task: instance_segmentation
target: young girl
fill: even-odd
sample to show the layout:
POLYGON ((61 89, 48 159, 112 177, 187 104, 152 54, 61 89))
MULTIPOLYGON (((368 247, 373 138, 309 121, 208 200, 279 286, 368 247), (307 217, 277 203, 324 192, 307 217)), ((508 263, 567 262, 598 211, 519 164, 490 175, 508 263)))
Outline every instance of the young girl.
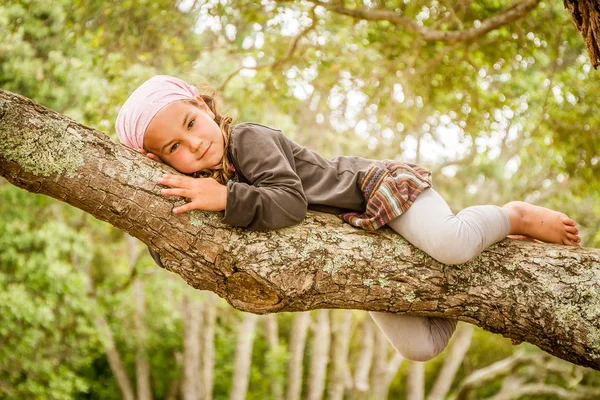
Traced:
MULTIPOLYGON (((285 137, 281 131, 253 123, 231 124, 231 118, 219 115, 213 95, 202 94, 194 87, 175 77, 160 75, 148 80, 135 90, 121 108, 116 121, 116 130, 122 143, 145 154, 153 160, 164 162, 186 175, 163 175, 158 182, 169 187, 160 191, 165 195, 189 198, 188 203, 173 210, 176 214, 194 209, 224 212, 224 221, 234 226, 255 230, 277 229, 302 222, 308 208, 337 214, 347 223, 370 231, 386 225, 443 264, 460 264, 471 260, 492 244, 510 235, 521 235, 547 242, 579 246, 580 240, 575 222, 562 213, 522 202, 510 202, 501 207, 490 205, 469 207, 454 215, 447 204, 432 187, 430 171, 418 165, 388 160, 380 161, 342 155, 328 160, 285 137)), ((445 348, 456 327, 456 321, 444 318, 411 316, 378 312, 369 313, 398 352, 407 359, 423 362, 434 357, 445 348)))

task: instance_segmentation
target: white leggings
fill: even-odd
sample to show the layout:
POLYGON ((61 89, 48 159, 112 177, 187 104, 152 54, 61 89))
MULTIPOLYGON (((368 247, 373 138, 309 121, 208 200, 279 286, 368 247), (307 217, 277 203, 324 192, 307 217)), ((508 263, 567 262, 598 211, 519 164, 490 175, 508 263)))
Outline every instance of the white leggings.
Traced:
MULTIPOLYGON (((489 246, 503 239, 509 234, 510 222, 507 214, 500 207, 489 205, 469 207, 454 215, 445 201, 434 189, 428 188, 421 193, 411 207, 399 217, 387 224, 411 243, 438 261, 445 264, 461 264, 473 259, 489 246)), ((392 345, 404 358, 414 361, 426 361, 433 358, 443 351, 456 328, 457 320, 435 317, 425 317, 395 314, 382 312, 368 312, 392 345)))

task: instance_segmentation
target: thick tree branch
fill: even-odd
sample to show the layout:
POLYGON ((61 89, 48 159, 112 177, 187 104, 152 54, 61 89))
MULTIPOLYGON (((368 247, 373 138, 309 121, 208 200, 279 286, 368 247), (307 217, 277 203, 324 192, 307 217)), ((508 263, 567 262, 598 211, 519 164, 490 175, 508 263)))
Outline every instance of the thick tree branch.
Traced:
POLYGON ((367 8, 358 8, 350 9, 345 7, 342 2, 325 2, 318 0, 315 2, 332 12, 353 17, 354 18, 372 21, 388 21, 413 33, 418 34, 424 41, 445 41, 452 42, 472 40, 500 27, 511 23, 523 17, 538 6, 541 0, 528 0, 520 1, 491 17, 485 19, 475 26, 462 30, 451 30, 447 31, 434 29, 419 24, 416 20, 402 15, 395 11, 367 8))
POLYGON ((552 354, 574 363, 600 370, 600 250, 508 240, 495 244, 472 262, 451 266, 438 263, 387 228, 370 233, 344 223, 334 215, 312 212, 297 226, 266 232, 253 232, 225 225, 219 212, 193 212, 176 215, 171 212, 176 201, 161 195, 157 179, 164 171, 175 171, 113 141, 102 133, 83 126, 24 97, 0 90, 0 174, 17 186, 62 200, 120 228, 156 249, 165 267, 178 274, 194 288, 213 291, 238 309, 256 313, 334 308, 357 309, 456 318, 518 341, 527 341, 552 354))
POLYGON ((581 32, 592 66, 596 69, 600 64, 600 2, 597 0, 564 0, 564 6, 568 9, 577 28, 581 32))

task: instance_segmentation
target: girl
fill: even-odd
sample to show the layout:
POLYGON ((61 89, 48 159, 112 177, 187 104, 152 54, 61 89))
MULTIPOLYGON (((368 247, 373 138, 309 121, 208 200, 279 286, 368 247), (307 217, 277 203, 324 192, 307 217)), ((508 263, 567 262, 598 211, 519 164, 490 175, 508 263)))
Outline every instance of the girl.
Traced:
MULTIPOLYGON (((277 229, 302 222, 308 208, 337 214, 348 224, 372 231, 386 224, 416 246, 443 264, 460 264, 471 260, 492 244, 510 235, 521 235, 547 242, 579 246, 580 240, 575 222, 562 213, 522 202, 510 202, 501 207, 490 205, 469 207, 454 215, 447 204, 432 187, 430 171, 420 166, 403 162, 370 160, 358 157, 341 156, 328 160, 286 138, 280 131, 249 122, 232 126, 230 118, 218 114, 213 94, 202 94, 194 87, 175 77, 160 75, 149 79, 134 91, 119 111, 115 128, 122 143, 145 154, 153 160, 164 162, 186 175, 163 175, 158 182, 169 187, 160 191, 165 195, 189 198, 188 203, 173 210, 176 214, 194 209, 224 212, 224 221, 234 226, 255 230, 277 229)), ((398 352, 406 358, 415 361, 426 361, 438 355, 446 346, 455 329, 457 321, 443 318, 411 316, 377 312, 369 313, 398 352)))

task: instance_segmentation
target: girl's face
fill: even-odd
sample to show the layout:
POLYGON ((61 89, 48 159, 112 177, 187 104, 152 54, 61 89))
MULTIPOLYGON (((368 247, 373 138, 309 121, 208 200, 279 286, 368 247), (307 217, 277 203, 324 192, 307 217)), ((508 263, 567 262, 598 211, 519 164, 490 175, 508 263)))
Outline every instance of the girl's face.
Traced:
POLYGON ((144 134, 144 147, 147 151, 156 155, 165 163, 183 173, 189 174, 220 164, 224 155, 224 140, 219 126, 214 120, 215 115, 201 98, 197 97, 200 107, 199 108, 185 101, 176 101, 167 105, 158 112, 151 121, 144 134))

